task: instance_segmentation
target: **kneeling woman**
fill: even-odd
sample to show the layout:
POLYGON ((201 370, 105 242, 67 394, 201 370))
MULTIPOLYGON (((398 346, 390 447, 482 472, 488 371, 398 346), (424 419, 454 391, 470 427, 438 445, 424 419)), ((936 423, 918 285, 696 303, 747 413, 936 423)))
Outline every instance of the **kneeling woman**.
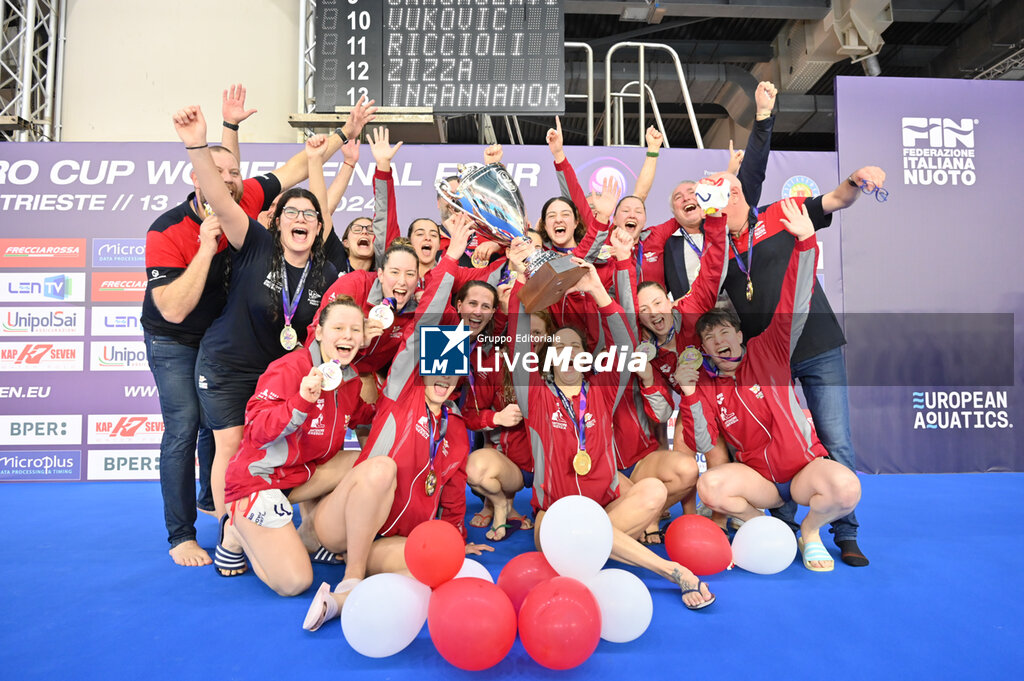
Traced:
POLYGON ((359 306, 350 298, 341 296, 325 307, 310 347, 297 349, 272 363, 258 381, 256 392, 247 405, 243 441, 237 453, 227 463, 225 496, 229 512, 224 518, 215 563, 221 576, 233 576, 245 570, 245 557, 236 550, 241 546, 259 578, 276 592, 289 597, 303 592, 313 583, 309 552, 320 544, 317 538, 332 518, 311 504, 304 511, 303 526, 297 531, 292 522, 292 503, 313 502, 339 493, 338 484, 357 453, 340 454, 348 425, 368 422, 373 410, 359 399, 361 383, 350 365, 362 343, 364 320, 359 306))
MULTIPOLYGON (((317 526, 317 537, 330 552, 347 552, 345 578, 332 592, 328 583, 320 585, 302 626, 311 632, 339 613, 349 592, 367 575, 385 572, 408 573, 404 558, 405 538, 417 525, 439 515, 456 527, 465 538, 464 518, 465 510, 466 464, 469 447, 467 429, 457 407, 449 398, 457 384, 456 376, 419 376, 420 326, 438 326, 452 292, 457 259, 465 250, 470 231, 469 219, 464 217, 453 231, 451 244, 416 311, 415 323, 392 362, 367 442, 351 471, 345 475, 335 493, 328 495, 317 508, 317 517, 326 520, 317 526)), ((467 554, 493 549, 467 544, 467 554)))
MULTIPOLYGON (((564 326, 555 330, 551 345, 555 352, 571 359, 562 367, 556 363, 549 378, 524 368, 522 360, 529 348, 528 336, 516 332, 525 328, 529 318, 518 300, 519 282, 512 292, 519 311, 512 317, 509 335, 516 339, 517 362, 513 381, 523 417, 533 445, 535 468, 533 504, 537 512, 537 527, 543 523, 543 512, 562 496, 585 495, 606 508, 613 527, 612 559, 649 569, 682 587, 683 603, 690 609, 701 609, 715 601, 707 586, 682 565, 660 558, 635 539, 660 515, 666 501, 666 485, 652 477, 634 483, 617 473, 613 448, 611 416, 619 404, 631 375, 625 366, 622 371, 599 372, 586 376, 575 369, 571 360, 586 348, 583 331, 564 326)), ((589 271, 573 289, 589 294, 599 310, 604 333, 617 352, 632 352, 634 344, 623 309, 610 298, 593 266, 577 259, 589 271)), ((630 261, 617 261, 617 267, 629 267, 630 261)), ((539 354, 543 366, 547 343, 539 354)), ((521 261, 517 261, 517 271, 522 272, 521 261)))
POLYGON ((677 373, 683 394, 679 414, 687 446, 706 453, 717 441, 719 432, 736 448, 737 463, 727 463, 710 469, 698 480, 697 493, 709 508, 746 521, 762 514, 760 508, 776 508, 791 499, 810 508, 801 525, 799 543, 805 567, 813 571, 832 571, 835 562, 820 541, 819 530, 823 525, 852 512, 860 498, 860 485, 855 473, 830 458, 796 399, 790 372, 791 351, 806 321, 814 285, 817 250, 814 229, 806 209, 787 199, 782 205, 786 218, 781 221, 797 239, 782 285, 779 302, 769 328, 743 346, 739 319, 730 311, 715 309, 700 317, 695 328, 712 363, 698 376, 697 369, 680 368, 677 373))

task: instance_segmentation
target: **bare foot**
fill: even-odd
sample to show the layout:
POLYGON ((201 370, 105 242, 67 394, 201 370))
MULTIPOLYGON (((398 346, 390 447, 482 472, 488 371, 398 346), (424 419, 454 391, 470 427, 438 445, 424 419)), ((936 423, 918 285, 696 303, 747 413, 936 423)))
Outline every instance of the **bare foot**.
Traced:
POLYGON ((688 569, 680 565, 676 564, 669 576, 670 580, 678 584, 683 591, 682 600, 689 609, 698 609, 712 602, 715 598, 706 584, 701 581, 688 569))
MULTIPOLYGON (((801 528, 801 535, 799 539, 799 545, 801 556, 805 556, 805 547, 809 544, 816 542, 820 544, 820 537, 817 530, 813 531, 805 531, 801 528)), ((812 568, 822 571, 829 571, 834 569, 834 560, 830 559, 824 560, 807 560, 806 565, 812 568)))
POLYGON ((197 506, 197 511, 212 517, 219 519, 219 517, 215 509, 213 510, 208 510, 201 508, 197 506))
POLYGON ((212 561, 208 553, 194 540, 190 540, 179 544, 169 550, 169 555, 176 565, 194 567, 209 565, 212 561))
POLYGON ((490 525, 493 517, 493 509, 489 501, 485 501, 483 508, 472 517, 468 524, 472 527, 482 528, 490 525))
POLYGON ((528 530, 533 528, 532 520, 528 517, 517 512, 513 507, 510 512, 508 517, 509 521, 515 521, 520 523, 520 529, 524 530, 528 530))
MULTIPOLYGON (((243 553, 243 549, 239 535, 237 530, 233 524, 229 522, 224 526, 224 533, 220 545, 224 550, 233 553, 243 553)), ((226 568, 216 567, 216 570, 223 576, 228 577, 237 576, 245 573, 248 568, 244 566, 237 568, 226 568)))

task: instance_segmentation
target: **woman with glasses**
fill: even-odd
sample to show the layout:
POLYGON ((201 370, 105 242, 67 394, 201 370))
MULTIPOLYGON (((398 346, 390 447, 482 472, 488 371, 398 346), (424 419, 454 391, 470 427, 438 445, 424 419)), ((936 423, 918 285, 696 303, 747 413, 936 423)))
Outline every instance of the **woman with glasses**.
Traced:
MULTIPOLYGON (((315 136, 306 142, 311 191, 296 187, 281 194, 267 230, 246 215, 232 199, 215 166, 206 142, 207 126, 199 106, 189 106, 174 114, 175 129, 185 144, 200 185, 230 244, 228 295, 224 309, 204 335, 197 358, 196 379, 203 420, 214 432, 216 451, 210 479, 218 516, 225 512, 224 493, 226 464, 238 449, 242 435, 246 403, 255 391, 257 382, 270 363, 304 343, 307 325, 312 321, 325 290, 337 277, 336 269, 325 258, 322 233, 331 216, 321 214, 319 198, 327 194, 321 167, 328 148, 325 136, 315 136)), ((215 287, 221 282, 206 282, 215 287)))

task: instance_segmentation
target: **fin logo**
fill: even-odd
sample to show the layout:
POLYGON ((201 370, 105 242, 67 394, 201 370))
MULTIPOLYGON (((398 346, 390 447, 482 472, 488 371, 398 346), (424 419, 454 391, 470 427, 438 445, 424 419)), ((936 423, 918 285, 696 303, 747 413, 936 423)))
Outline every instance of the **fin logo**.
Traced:
POLYGON ((469 328, 463 323, 457 326, 422 326, 419 330, 419 372, 421 376, 467 376, 469 372, 469 328))
POLYGON ((933 148, 974 148, 974 129, 978 119, 966 118, 957 120, 948 118, 903 117, 902 122, 902 139, 904 148, 915 148, 919 146, 921 141, 927 141, 926 146, 933 148))

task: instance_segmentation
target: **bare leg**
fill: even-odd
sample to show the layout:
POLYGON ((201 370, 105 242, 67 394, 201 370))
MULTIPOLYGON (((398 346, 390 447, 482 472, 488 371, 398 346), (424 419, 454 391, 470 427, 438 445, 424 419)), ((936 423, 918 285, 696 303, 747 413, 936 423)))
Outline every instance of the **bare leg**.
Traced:
POLYGON ((717 467, 705 473, 698 482, 698 493, 706 505, 715 510, 746 521, 763 514, 760 508, 774 508, 782 505, 783 501, 774 485, 749 466, 738 463, 729 463, 717 467))
MULTIPOLYGON (((682 419, 677 419, 674 431, 673 442, 673 450, 680 453, 685 456, 693 457, 696 464, 696 453, 686 445, 683 435, 682 428, 682 419)), ((695 514, 697 510, 696 489, 696 484, 693 489, 682 497, 683 514, 695 514)))
POLYGON ((238 504, 231 521, 225 529, 225 545, 240 544, 258 577, 274 591, 283 596, 295 596, 304 592, 312 585, 313 574, 308 555, 294 526, 290 523, 278 528, 261 527, 245 519, 246 499, 238 504))
MULTIPOLYGON (((649 478, 659 479, 666 487, 667 496, 662 512, 687 497, 692 497, 696 485, 698 470, 695 456, 672 450, 657 450, 647 455, 637 463, 630 478, 634 482, 649 478)), ((651 525, 645 529, 645 537, 659 532, 659 517, 655 517, 651 525)))
POLYGON ((505 537, 509 517, 513 509, 514 494, 523 488, 523 478, 520 469, 500 452, 491 448, 484 448, 472 452, 469 456, 467 464, 467 478, 469 486, 477 493, 485 497, 494 510, 491 528, 485 536, 491 541, 499 541, 505 537))
MULTIPOLYGON (((730 462, 729 455, 724 439, 720 435, 718 441, 710 451, 705 454, 707 470, 726 464, 730 462)), ((727 529, 727 524, 728 516, 720 512, 712 511, 711 519, 724 529, 727 529)))
POLYGON ((243 434, 243 426, 237 426, 213 431, 215 446, 214 458, 211 469, 211 489, 214 501, 216 514, 219 519, 226 512, 225 497, 225 480, 228 463, 237 451, 240 445, 243 434))
POLYGON ((289 501, 299 504, 302 519, 298 531, 308 553, 314 553, 322 546, 315 535, 313 519, 320 499, 328 494, 339 486, 343 477, 350 471, 359 453, 354 451, 342 451, 323 465, 318 466, 310 480, 292 490, 289 496, 289 501))
MULTIPOLYGON (((844 517, 853 511, 860 499, 861 489, 856 475, 840 463, 832 460, 819 458, 808 463, 793 479, 790 489, 794 500, 799 504, 809 506, 809 511, 801 523, 801 537, 804 542, 820 542, 819 530, 823 526, 838 518, 844 517)), ((834 566, 834 561, 809 561, 813 567, 828 568, 834 566)))

